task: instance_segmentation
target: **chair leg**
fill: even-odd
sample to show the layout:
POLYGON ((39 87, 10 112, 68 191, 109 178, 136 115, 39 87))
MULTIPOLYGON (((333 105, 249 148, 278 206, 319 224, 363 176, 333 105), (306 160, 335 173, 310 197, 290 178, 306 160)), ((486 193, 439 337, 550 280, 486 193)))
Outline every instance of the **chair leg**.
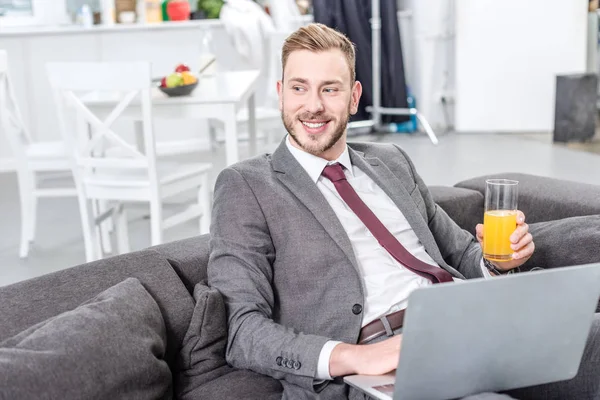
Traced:
POLYGON ((202 211, 202 215, 200 217, 199 226, 200 234, 204 234, 209 233, 211 221, 211 208, 212 208, 210 196, 210 189, 208 183, 208 173, 205 173, 203 176, 201 185, 199 189, 198 198, 199 205, 202 211))
MULTIPOLYGON (((112 254, 112 244, 110 236, 110 233, 114 231, 114 226, 112 218, 107 218, 100 226, 100 231, 102 247, 104 253, 108 254, 112 254)), ((109 209, 109 205, 108 201, 104 200, 100 200, 98 204, 100 212, 103 213, 109 209)))
POLYGON ((163 223, 162 209, 162 205, 158 196, 154 196, 156 197, 150 201, 150 212, 151 234, 151 244, 152 246, 160 244, 163 242, 163 231, 162 227, 163 223))
POLYGON ((97 242, 96 227, 91 215, 88 206, 88 201, 83 193, 78 193, 78 198, 84 241, 86 260, 87 263, 101 258, 100 247, 97 242))
POLYGON ((21 224, 21 234, 19 254, 20 258, 25 258, 28 256, 30 240, 30 229, 32 216, 31 213, 31 205, 33 201, 34 194, 33 193, 33 183, 31 179, 31 175, 27 172, 19 171, 17 172, 20 200, 21 224))
MULTIPOLYGON (((30 208, 30 214, 28 232, 28 239, 30 243, 33 243, 35 240, 37 221, 37 214, 38 196, 32 195, 30 199, 29 210, 30 208)), ((31 189, 34 190, 35 188, 35 182, 31 189)))
POLYGON ((127 216, 124 204, 120 204, 120 205, 116 207, 116 210, 114 214, 116 216, 116 220, 114 224, 116 227, 118 253, 121 254, 129 253, 130 251, 128 232, 128 225, 127 216))
MULTIPOLYGON (((109 232, 112 228, 112 222, 110 218, 107 218, 106 220, 98 223, 96 227, 98 237, 100 241, 101 254, 112 254, 112 249, 111 240, 109 232)), ((108 205, 107 201, 103 200, 92 200, 93 215, 95 218, 103 214, 108 209, 108 205)))
POLYGON ((216 151, 219 147, 217 139, 217 129, 209 122, 209 133, 210 147, 211 151, 216 151))

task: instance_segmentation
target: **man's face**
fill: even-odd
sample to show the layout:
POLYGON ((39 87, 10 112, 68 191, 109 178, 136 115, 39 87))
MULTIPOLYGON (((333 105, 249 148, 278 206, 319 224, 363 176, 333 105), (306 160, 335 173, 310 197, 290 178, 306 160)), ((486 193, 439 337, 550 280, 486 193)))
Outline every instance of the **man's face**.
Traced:
POLYGON ((321 52, 313 52, 306 50, 293 51, 289 56, 284 72, 284 80, 276 82, 279 96, 279 105, 285 127, 291 137, 292 145, 314 155, 330 160, 336 159, 344 150, 346 143, 346 130, 349 116, 356 113, 362 89, 360 82, 351 82, 350 69, 343 53, 338 49, 321 52))

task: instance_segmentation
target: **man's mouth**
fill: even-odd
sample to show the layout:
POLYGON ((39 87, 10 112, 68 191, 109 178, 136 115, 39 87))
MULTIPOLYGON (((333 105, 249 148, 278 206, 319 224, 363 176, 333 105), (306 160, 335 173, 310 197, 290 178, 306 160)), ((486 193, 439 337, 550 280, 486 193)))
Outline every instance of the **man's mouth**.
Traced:
POLYGON ((308 127, 313 129, 317 129, 325 125, 327 123, 325 122, 310 122, 302 121, 302 124, 308 127))
POLYGON ((311 135, 318 135, 324 133, 327 129, 328 123, 331 121, 325 120, 312 120, 308 121, 300 120, 306 132, 311 135))

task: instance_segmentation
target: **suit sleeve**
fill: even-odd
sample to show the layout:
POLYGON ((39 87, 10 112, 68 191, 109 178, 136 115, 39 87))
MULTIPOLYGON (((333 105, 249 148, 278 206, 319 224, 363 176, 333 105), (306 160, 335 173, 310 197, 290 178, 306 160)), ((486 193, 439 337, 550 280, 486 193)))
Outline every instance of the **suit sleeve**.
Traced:
POLYGON ((481 247, 476 239, 472 234, 458 226, 439 205, 435 203, 427 186, 417 172, 412 162, 408 156, 403 150, 396 146, 406 159, 410 167, 412 175, 424 201, 428 218, 428 225, 434 237, 444 261, 449 265, 457 270, 467 278, 479 278, 484 276, 480 264, 482 257, 482 252, 481 247))
POLYGON ((316 390, 314 385, 319 356, 322 348, 330 338, 306 334, 274 322, 275 296, 272 285, 275 251, 265 217, 254 193, 242 174, 230 167, 220 173, 215 186, 211 231, 211 247, 208 269, 209 284, 223 295, 227 309, 228 319, 228 341, 226 355, 227 362, 240 369, 248 369, 278 379, 282 379, 309 390, 316 390))

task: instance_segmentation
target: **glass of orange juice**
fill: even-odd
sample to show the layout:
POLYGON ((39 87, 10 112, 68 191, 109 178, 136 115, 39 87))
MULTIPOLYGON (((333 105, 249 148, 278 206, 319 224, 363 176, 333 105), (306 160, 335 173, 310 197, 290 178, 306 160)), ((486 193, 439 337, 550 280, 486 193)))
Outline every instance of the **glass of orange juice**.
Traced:
POLYGON ((486 259, 493 261, 507 261, 512 259, 512 255, 514 251, 511 247, 510 237, 516 228, 517 222, 517 213, 518 181, 503 179, 491 179, 486 181, 483 248, 483 254, 486 259))

